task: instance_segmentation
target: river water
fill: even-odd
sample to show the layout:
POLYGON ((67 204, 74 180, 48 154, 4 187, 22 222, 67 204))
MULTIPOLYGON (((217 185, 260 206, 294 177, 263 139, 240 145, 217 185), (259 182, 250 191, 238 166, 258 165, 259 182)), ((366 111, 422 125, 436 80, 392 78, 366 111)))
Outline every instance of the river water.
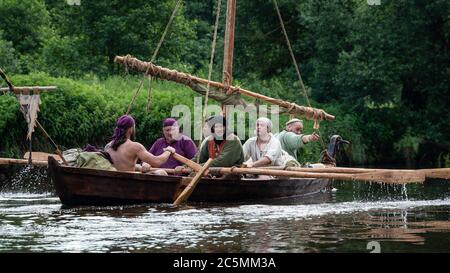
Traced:
POLYGON ((0 179, 0 252, 204 252, 261 252, 265 253, 280 252, 450 252, 450 181, 432 181, 424 185, 392 186, 355 182, 338 181, 334 183, 335 192, 312 195, 306 198, 279 199, 251 204, 190 204, 177 208, 164 204, 151 204, 127 206, 94 207, 90 206, 72 208, 62 206, 51 185, 47 181, 45 171, 20 169, 11 176, 1 174, 0 179))

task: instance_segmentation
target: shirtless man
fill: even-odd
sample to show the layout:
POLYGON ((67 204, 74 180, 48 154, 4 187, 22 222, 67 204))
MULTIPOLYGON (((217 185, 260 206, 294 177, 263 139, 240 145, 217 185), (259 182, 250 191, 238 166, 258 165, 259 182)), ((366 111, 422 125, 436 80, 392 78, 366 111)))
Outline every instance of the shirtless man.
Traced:
POLYGON ((109 153, 113 162, 113 166, 119 171, 135 171, 138 158, 143 162, 142 171, 148 170, 149 166, 155 167, 159 167, 167 161, 171 154, 175 152, 174 147, 167 147, 161 155, 155 156, 147 151, 143 145, 130 139, 134 138, 135 130, 135 121, 130 115, 124 115, 119 118, 116 123, 116 127, 111 141, 105 146, 105 151, 109 153))

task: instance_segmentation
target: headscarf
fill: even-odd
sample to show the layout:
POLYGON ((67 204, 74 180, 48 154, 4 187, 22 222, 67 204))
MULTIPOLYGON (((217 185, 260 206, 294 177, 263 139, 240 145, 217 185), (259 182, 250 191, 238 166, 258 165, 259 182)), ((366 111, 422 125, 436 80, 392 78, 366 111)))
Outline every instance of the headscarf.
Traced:
POLYGON ((116 147, 115 151, 121 144, 125 142, 125 136, 128 129, 133 127, 135 126, 135 122, 132 116, 128 115, 124 115, 117 119, 116 123, 116 127, 114 131, 114 133, 112 137, 112 145, 113 147, 117 146, 116 147), (120 144, 116 145, 115 145, 118 141, 119 143, 120 144))
POLYGON ((303 123, 303 121, 299 119, 295 118, 293 119, 292 119, 285 123, 286 127, 287 126, 293 123, 300 122, 302 125, 303 123))
POLYGON ((225 117, 221 116, 215 116, 211 118, 207 123, 210 128, 212 134, 214 134, 214 128, 215 124, 222 124, 224 128, 224 136, 221 138, 223 139, 216 139, 215 134, 214 137, 214 141, 219 145, 226 139, 227 131, 227 121, 225 117))
POLYGON ((173 118, 167 118, 163 120, 163 127, 172 126, 177 123, 177 120, 173 118))

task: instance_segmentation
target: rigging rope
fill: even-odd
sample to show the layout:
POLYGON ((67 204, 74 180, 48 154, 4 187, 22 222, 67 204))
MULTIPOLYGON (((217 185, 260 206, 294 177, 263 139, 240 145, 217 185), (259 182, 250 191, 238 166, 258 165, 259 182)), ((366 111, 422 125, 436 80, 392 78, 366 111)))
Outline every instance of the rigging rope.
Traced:
MULTIPOLYGON (((218 0, 217 7, 216 17, 215 19, 214 32, 212 44, 211 49, 211 53, 209 65, 208 76, 208 81, 206 91, 205 100, 202 118, 202 131, 204 126, 206 117, 208 101, 209 97, 210 87, 210 83, 212 75, 212 71, 213 67, 215 52, 217 37, 219 21, 220 17, 221 5, 221 0, 218 0)), ((200 150, 200 146, 202 142, 203 136, 203 132, 200 136, 199 146, 199 150, 200 150)))
POLYGON ((309 107, 311 107, 311 106, 307 92, 306 88, 302 79, 298 65, 289 40, 284 24, 279 8, 277 2, 277 0, 273 0, 281 26, 290 54, 291 57, 301 86, 304 94, 304 96, 309 107))
MULTIPOLYGON (((280 23, 289 51, 291 57, 301 86, 304 96, 309 107, 311 107, 311 104, 308 96, 307 91, 302 78, 295 56, 293 52, 291 44, 282 18, 281 13, 278 6, 277 0, 273 0, 274 5, 279 19, 280 23)), ((318 121, 318 119, 314 119, 314 123, 313 127, 315 131, 317 131, 320 135, 320 131, 318 121)), ((326 147, 326 146, 322 138, 318 138, 320 139, 322 147, 326 147)))
MULTIPOLYGON (((180 5, 182 1, 183 0, 178 0, 175 6, 168 23, 166 26, 164 31, 154 52, 150 62, 154 62, 162 44, 165 39, 166 35, 167 34, 180 5)), ((141 88, 142 88, 145 78, 148 72, 148 70, 145 74, 144 72, 144 77, 141 81, 139 86, 134 95, 129 105, 128 109, 126 113, 128 115, 131 111, 132 106, 134 103, 136 98, 139 93, 141 88)), ((149 88, 149 99, 150 101, 151 91, 151 78, 153 77, 150 77, 149 88)))
POLYGON ((148 98, 146 108, 146 112, 147 114, 150 110, 150 108, 152 101, 152 85, 153 77, 149 76, 148 79, 148 85, 149 83, 148 90, 148 98))

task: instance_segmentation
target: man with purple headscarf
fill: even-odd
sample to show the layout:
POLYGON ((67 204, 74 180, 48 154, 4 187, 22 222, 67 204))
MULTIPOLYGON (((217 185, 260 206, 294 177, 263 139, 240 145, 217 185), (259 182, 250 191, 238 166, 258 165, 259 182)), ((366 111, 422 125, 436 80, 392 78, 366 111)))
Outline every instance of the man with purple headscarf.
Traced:
POLYGON ((143 162, 148 164, 153 167, 159 167, 167 161, 171 154, 175 152, 175 149, 168 147, 160 155, 156 156, 148 152, 142 144, 133 141, 135 133, 135 121, 130 115, 122 115, 117 121, 114 133, 112 137, 112 141, 107 144, 104 150, 109 153, 113 162, 113 166, 119 171, 135 171, 138 158, 143 162))
MULTIPOLYGON (((159 155, 163 153, 165 148, 169 147, 173 147, 177 153, 191 160, 197 153, 197 148, 192 139, 187 136, 180 133, 179 126, 177 122, 174 118, 168 118, 164 120, 162 125, 163 127, 163 137, 159 138, 152 146, 149 151, 151 153, 155 155, 159 155)), ((162 168, 169 168, 173 169, 183 164, 176 160, 172 157, 168 157, 170 158, 165 163, 160 166, 162 168)))

